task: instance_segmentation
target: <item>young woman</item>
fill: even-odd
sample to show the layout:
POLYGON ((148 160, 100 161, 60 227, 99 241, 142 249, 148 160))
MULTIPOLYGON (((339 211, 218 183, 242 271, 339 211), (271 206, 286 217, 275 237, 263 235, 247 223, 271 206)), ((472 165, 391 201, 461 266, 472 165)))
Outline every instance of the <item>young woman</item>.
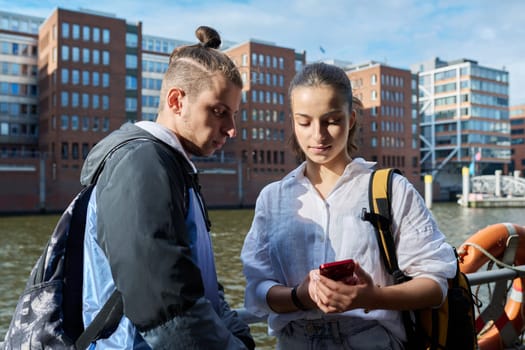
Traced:
POLYGON ((363 208, 368 208, 368 186, 371 173, 375 164, 359 158, 351 159, 351 153, 355 148, 353 140, 356 129, 356 115, 352 108, 351 84, 345 72, 338 67, 322 63, 307 64, 295 77, 289 88, 295 149, 305 161, 280 181, 269 185, 263 189, 256 203, 255 216, 241 253, 244 273, 247 279, 245 306, 251 312, 259 316, 268 315, 269 333, 277 336, 279 349, 402 349, 405 335, 399 310, 438 306, 446 296, 447 279, 454 275, 456 267, 454 254, 417 191, 403 176, 395 175, 392 203, 394 234, 400 268, 414 279, 396 286, 383 266, 373 226, 359 217, 363 208), (351 258, 357 262, 353 280, 335 281, 320 275, 319 264, 351 258))

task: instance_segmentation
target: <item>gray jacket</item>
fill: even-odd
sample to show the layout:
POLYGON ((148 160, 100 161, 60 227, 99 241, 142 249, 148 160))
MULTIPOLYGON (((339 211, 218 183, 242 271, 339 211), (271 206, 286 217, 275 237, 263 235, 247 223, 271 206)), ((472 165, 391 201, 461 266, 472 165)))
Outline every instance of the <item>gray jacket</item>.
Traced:
POLYGON ((118 329, 107 339, 97 341, 96 348, 163 349, 243 349, 255 347, 248 327, 226 303, 222 289, 217 280, 205 206, 200 196, 197 177, 189 163, 177 150, 135 125, 126 124, 100 142, 93 148, 85 162, 81 175, 81 183, 88 184, 94 175, 95 170, 111 148, 127 139, 138 138, 119 149, 107 159, 91 198, 86 227, 84 282, 84 323, 88 325, 115 287, 121 292, 124 306, 124 316, 118 329))

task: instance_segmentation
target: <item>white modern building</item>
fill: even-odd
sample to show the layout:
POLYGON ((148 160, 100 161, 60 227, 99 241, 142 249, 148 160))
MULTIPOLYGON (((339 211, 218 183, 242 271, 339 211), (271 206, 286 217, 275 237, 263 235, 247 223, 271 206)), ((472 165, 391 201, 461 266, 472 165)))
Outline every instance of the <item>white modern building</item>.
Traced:
POLYGON ((435 58, 431 61, 411 66, 412 73, 418 73, 419 87, 419 107, 422 174, 431 174, 442 190, 439 195, 452 197, 461 190, 461 168, 470 166, 474 174, 494 174, 495 170, 501 170, 506 174, 510 162, 511 150, 509 112, 509 73, 505 70, 480 66, 476 60, 462 59, 448 62, 435 58))

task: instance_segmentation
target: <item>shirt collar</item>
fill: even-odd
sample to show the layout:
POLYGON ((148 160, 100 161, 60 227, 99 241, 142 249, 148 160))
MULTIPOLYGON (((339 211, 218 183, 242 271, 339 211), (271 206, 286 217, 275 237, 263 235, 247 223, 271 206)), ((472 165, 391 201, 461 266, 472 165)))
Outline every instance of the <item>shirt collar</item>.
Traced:
POLYGON ((158 123, 150 121, 140 121, 135 123, 135 125, 141 128, 172 147, 176 150, 183 154, 190 164, 195 172, 198 172, 195 166, 188 156, 186 152, 182 146, 175 133, 169 129, 158 123))
MULTIPOLYGON (((371 169, 375 167, 377 163, 371 161, 367 161, 360 157, 356 157, 358 158, 353 158, 351 162, 346 166, 344 171, 341 177, 346 178, 351 178, 363 174, 370 173, 371 169)), ((294 179, 297 181, 301 182, 305 180, 304 172, 306 165, 306 160, 295 169, 291 172, 283 179, 284 181, 294 179)))

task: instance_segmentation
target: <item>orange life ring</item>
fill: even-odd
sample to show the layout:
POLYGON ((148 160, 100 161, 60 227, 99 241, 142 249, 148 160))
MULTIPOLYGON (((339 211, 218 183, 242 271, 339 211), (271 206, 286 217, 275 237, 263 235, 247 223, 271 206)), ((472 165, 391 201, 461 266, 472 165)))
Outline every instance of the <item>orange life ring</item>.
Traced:
MULTIPOLYGON (((501 260, 505 252, 509 238, 515 236, 519 238, 513 265, 525 265, 525 227, 509 223, 498 223, 487 227, 474 234, 463 243, 458 250, 460 261, 460 268, 463 273, 473 273, 490 260, 476 245, 484 249, 499 260, 501 260)), ((505 346, 510 346, 525 329, 524 324, 524 316, 525 306, 523 302, 523 293, 522 286, 525 286, 525 277, 515 278, 511 290, 507 297, 506 305, 502 311, 498 314, 493 315, 492 319, 482 319, 480 314, 476 320, 476 327, 479 349, 486 350, 504 349, 505 346)))

